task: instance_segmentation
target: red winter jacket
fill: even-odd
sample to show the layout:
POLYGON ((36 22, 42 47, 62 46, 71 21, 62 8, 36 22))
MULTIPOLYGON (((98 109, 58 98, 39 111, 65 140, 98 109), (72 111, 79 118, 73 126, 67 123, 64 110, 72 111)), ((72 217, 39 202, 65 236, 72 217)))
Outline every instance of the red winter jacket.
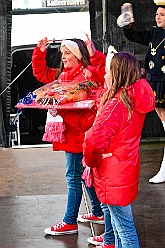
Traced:
POLYGON ((128 110, 120 99, 120 90, 112 100, 107 101, 100 114, 95 120, 93 127, 88 130, 85 135, 84 148, 84 156, 85 162, 90 168, 91 166, 94 179, 94 185, 99 199, 101 203, 112 205, 125 206, 131 203, 136 199, 138 191, 139 176, 140 170, 139 148, 141 133, 146 113, 154 110, 155 104, 154 94, 149 84, 145 79, 141 79, 126 89, 134 104, 134 111, 129 121, 128 118, 128 110), (103 159, 101 154, 107 154, 109 157, 103 159))
MULTIPOLYGON (((94 108, 87 110, 88 109, 66 110, 61 109, 56 112, 63 118, 65 125, 66 129, 63 133, 67 140, 65 143, 53 142, 53 150, 61 150, 74 153, 80 153, 83 151, 83 147, 82 147, 84 139, 84 134, 92 125, 96 115, 96 106, 92 107, 94 108)), ((55 80, 55 76, 57 69, 49 68, 51 67, 46 66, 46 51, 44 52, 41 51, 37 45, 33 52, 32 59, 32 67, 34 76, 41 82, 45 83, 49 83, 55 80)), ((97 82, 100 87, 103 87, 104 82, 105 66, 105 58, 106 56, 99 51, 96 51, 94 55, 90 59, 91 64, 87 68, 92 74, 91 78, 87 78, 89 80, 97 82)), ((72 69, 68 69, 64 68, 63 72, 60 74, 59 78, 61 81, 72 80, 84 81, 84 77, 81 69, 83 64, 80 62, 76 67, 72 69)))

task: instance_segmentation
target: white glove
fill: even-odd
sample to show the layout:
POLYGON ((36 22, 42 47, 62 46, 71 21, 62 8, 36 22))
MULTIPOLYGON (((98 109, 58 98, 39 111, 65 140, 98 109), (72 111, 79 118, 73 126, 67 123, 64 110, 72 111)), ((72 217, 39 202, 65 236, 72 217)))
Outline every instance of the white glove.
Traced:
POLYGON ((129 25, 129 24, 134 22, 134 20, 132 6, 130 3, 126 3, 122 5, 121 8, 121 14, 118 18, 117 20, 117 24, 119 27, 123 27, 129 25))

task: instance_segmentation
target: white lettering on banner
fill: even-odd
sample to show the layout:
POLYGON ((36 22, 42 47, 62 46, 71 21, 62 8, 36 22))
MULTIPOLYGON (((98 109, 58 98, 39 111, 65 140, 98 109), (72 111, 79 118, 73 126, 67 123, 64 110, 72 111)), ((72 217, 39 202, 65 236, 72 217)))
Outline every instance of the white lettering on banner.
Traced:
POLYGON ((67 3, 67 5, 80 5, 80 1, 78 0, 79 1, 71 0, 70 1, 68 0, 67 3))
POLYGON ((60 6, 74 6, 85 5, 86 3, 86 1, 84 0, 48 0, 46 1, 46 5, 47 7, 60 6))
POLYGON ((67 5, 67 1, 63 0, 59 0, 58 3, 59 6, 66 6, 67 5))

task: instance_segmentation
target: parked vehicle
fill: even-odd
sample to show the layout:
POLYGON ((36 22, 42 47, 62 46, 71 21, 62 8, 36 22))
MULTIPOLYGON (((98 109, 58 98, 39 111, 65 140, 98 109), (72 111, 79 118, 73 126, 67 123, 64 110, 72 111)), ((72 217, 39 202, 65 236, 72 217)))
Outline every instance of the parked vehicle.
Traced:
POLYGON ((46 118, 46 110, 30 109, 22 109, 22 114, 17 115, 18 109, 15 107, 20 98, 22 98, 30 92, 43 85, 33 76, 31 64, 31 56, 34 48, 39 40, 46 36, 47 36, 50 41, 47 50, 47 64, 55 68, 59 66, 60 58, 60 44, 63 39, 72 38, 78 38, 85 39, 84 31, 90 36, 90 20, 89 11, 64 13, 42 13, 32 13, 18 10, 15 15, 13 11, 12 20, 11 49, 12 50, 11 59, 11 77, 12 81, 11 90, 11 103, 10 126, 10 133, 9 142, 11 146, 45 144, 42 140, 46 118), (20 23, 22 23, 23 28, 20 31, 20 23))

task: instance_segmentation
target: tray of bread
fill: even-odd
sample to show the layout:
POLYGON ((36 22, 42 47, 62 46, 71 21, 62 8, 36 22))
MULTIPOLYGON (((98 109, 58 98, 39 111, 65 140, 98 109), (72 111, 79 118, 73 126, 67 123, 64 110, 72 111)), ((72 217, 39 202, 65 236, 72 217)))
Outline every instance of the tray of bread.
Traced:
POLYGON ((20 99, 16 106, 18 108, 28 108, 51 109, 58 109, 58 108, 62 109, 83 108, 90 108, 94 105, 95 101, 98 97, 101 91, 96 82, 86 81, 82 82, 74 81, 58 82, 60 81, 56 80, 53 82, 45 85, 37 89, 32 92, 29 92, 24 98, 20 99))

